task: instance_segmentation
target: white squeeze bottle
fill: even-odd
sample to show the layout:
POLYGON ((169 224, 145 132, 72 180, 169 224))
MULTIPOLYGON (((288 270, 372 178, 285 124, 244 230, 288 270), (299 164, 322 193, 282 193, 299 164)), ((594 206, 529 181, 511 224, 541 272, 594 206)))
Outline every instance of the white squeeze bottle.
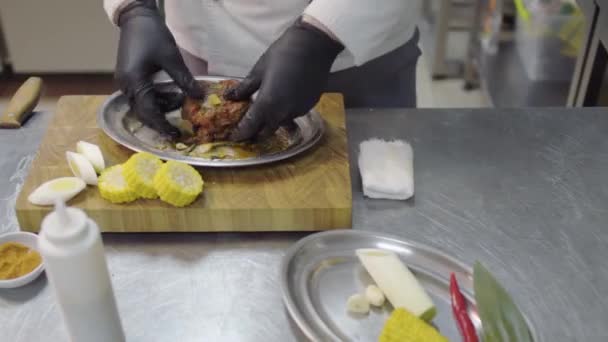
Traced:
POLYGON ((117 309, 103 249, 100 232, 95 222, 88 218, 84 211, 76 208, 67 208, 62 201, 58 201, 55 206, 55 210, 45 217, 42 224, 38 245, 44 261, 46 273, 60 308, 71 342, 120 342, 125 340, 123 331, 117 309))

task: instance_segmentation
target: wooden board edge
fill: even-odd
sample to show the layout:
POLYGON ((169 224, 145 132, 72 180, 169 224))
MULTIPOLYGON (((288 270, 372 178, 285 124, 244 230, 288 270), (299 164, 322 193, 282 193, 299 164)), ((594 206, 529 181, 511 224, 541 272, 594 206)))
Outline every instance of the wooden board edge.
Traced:
MULTIPOLYGON (((104 217, 104 210, 85 210, 88 216, 97 223, 102 232, 113 233, 144 233, 191 232, 250 232, 263 231, 292 232, 319 231, 337 229, 352 229, 352 206, 342 208, 326 208, 284 210, 281 215, 306 215, 310 211, 316 211, 317 217, 328 217, 322 222, 315 222, 314 226, 307 223, 302 220, 292 220, 290 224, 272 222, 272 218, 265 219, 253 214, 251 220, 241 222, 221 221, 227 215, 234 214, 235 210, 230 210, 225 213, 216 210, 211 214, 206 215, 208 222, 199 222, 199 225, 192 225, 187 218, 170 222, 155 221, 145 227, 129 222, 110 223, 104 217)), ((45 216, 53 210, 50 208, 38 208, 31 210, 16 210, 17 216, 22 231, 38 233, 45 216)), ((192 216, 197 215, 192 212, 192 216)), ((134 216, 132 220, 137 220, 134 216)), ((251 210, 243 210, 248 212, 251 210)))

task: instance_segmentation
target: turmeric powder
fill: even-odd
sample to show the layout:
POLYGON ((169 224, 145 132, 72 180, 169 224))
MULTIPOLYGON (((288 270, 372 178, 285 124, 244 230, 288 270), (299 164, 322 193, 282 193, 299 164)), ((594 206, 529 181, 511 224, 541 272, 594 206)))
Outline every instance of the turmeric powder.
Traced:
POLYGON ((0 280, 6 280, 20 277, 29 273, 41 264, 42 260, 40 254, 24 245, 16 242, 8 242, 0 245, 0 280))

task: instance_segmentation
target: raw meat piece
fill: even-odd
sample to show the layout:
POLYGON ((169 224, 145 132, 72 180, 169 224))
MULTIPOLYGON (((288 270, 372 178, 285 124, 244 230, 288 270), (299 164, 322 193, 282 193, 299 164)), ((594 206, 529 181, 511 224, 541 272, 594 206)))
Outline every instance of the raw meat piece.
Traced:
POLYGON ((236 126, 249 107, 250 101, 232 101, 226 100, 223 96, 225 91, 237 85, 239 81, 233 80, 225 80, 215 83, 210 83, 207 89, 207 95, 205 100, 203 101, 190 98, 186 98, 182 110, 182 119, 189 121, 192 125, 195 136, 188 140, 189 142, 198 144, 219 141, 224 141, 228 139, 231 132, 236 126))

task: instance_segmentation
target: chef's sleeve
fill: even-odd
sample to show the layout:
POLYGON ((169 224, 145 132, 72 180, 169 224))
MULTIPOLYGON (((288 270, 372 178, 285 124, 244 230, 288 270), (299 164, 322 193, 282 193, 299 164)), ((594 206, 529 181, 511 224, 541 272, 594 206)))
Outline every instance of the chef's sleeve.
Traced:
POLYGON ((305 10, 304 14, 314 18, 322 24, 338 39, 353 56, 356 65, 360 65, 379 56, 383 44, 391 33, 395 32, 395 28, 407 11, 409 0, 313 0, 305 10))
POLYGON ((120 12, 120 10, 129 4, 136 0, 104 0, 103 6, 111 22, 116 25, 118 24, 118 15, 120 12))

